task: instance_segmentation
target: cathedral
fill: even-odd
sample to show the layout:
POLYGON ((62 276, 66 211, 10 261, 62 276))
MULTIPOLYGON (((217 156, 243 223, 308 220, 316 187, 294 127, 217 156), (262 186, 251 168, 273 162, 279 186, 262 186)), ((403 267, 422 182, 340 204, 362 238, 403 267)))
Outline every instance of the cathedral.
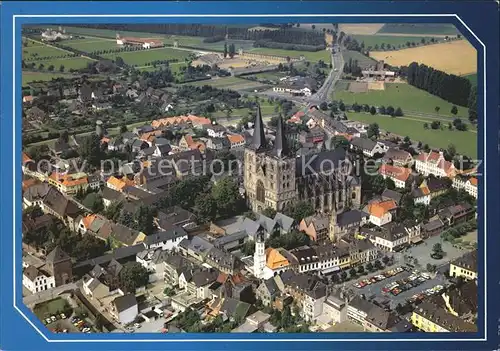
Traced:
POLYGON ((298 157, 291 152, 285 137, 283 121, 279 119, 274 143, 271 145, 266 141, 260 107, 259 105, 254 126, 254 131, 251 142, 246 146, 244 156, 244 187, 248 203, 253 211, 260 212, 265 208, 269 208, 280 211, 293 203, 300 201, 309 201, 317 212, 341 212, 350 207, 359 207, 361 202, 361 182, 357 176, 347 153, 343 148, 322 151, 316 154, 298 157))

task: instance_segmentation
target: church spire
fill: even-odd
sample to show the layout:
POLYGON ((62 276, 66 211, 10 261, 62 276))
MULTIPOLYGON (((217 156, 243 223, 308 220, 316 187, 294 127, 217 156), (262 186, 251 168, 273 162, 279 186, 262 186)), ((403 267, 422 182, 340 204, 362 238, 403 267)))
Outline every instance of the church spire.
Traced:
POLYGON ((255 121, 254 126, 254 131, 252 141, 250 145, 253 149, 257 151, 266 149, 266 142, 264 130, 264 125, 262 120, 260 104, 257 107, 257 112, 255 121))
POLYGON ((284 157, 289 155, 289 150, 288 145, 286 141, 284 128, 281 114, 278 118, 278 120, 276 136, 273 149, 273 154, 279 158, 284 157))

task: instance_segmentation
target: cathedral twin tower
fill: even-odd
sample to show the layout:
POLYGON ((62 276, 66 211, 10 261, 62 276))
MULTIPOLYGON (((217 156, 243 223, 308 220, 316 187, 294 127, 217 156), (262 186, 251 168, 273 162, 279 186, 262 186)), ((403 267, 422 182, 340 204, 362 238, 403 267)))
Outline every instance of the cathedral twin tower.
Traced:
POLYGON ((298 201, 305 201, 310 202, 317 212, 342 211, 351 206, 359 206, 361 201, 361 187, 359 179, 352 174, 355 168, 350 167, 348 172, 342 165, 349 161, 346 151, 341 148, 333 150, 323 151, 313 155, 297 157, 292 153, 286 139, 283 120, 279 118, 274 142, 271 146, 266 140, 260 107, 258 106, 254 127, 254 131, 251 143, 245 148, 244 159, 244 186, 248 203, 252 210, 260 212, 267 207, 280 212, 286 207, 298 201))

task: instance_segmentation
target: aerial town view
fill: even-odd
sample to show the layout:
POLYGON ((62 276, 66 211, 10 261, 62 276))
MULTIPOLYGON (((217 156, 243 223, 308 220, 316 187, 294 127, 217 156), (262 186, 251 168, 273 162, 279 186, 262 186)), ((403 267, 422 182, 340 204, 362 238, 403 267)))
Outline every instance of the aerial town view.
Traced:
POLYGON ((57 23, 22 27, 22 170, 22 282, 24 303, 52 333, 342 333, 346 332, 465 333, 478 331, 478 242, 477 221, 478 175, 477 51, 452 24, 356 24, 319 23, 253 24, 73 24, 68 26, 57 23))

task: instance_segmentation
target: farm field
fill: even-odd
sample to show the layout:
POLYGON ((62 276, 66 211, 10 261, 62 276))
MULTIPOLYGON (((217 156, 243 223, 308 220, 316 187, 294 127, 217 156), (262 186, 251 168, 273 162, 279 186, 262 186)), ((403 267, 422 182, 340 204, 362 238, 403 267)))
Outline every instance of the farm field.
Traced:
POLYGON ((475 49, 470 43, 465 40, 457 40, 455 41, 412 48, 395 51, 371 52, 370 56, 377 60, 383 60, 387 63, 394 66, 404 66, 414 62, 425 64, 434 68, 451 74, 460 75, 465 75, 477 72, 477 53, 475 49))
POLYGON ((286 77, 287 76, 286 73, 282 72, 260 72, 262 73, 253 74, 248 76, 256 77, 258 79, 262 79, 267 80, 274 81, 278 82, 280 78, 286 77))
POLYGON ((171 48, 161 48, 159 49, 153 49, 140 51, 126 52, 122 52, 107 54, 103 55, 103 57, 113 60, 117 57, 121 57, 125 62, 126 64, 133 65, 142 66, 148 63, 156 60, 177 59, 180 61, 182 61, 190 55, 189 51, 182 50, 178 50, 171 48))
POLYGON ((448 129, 440 130, 424 129, 424 123, 429 123, 428 120, 421 120, 417 118, 407 117, 399 117, 393 118, 388 116, 376 115, 373 116, 365 113, 357 113, 349 112, 347 115, 348 119, 368 123, 377 123, 381 129, 403 136, 407 136, 414 141, 420 141, 424 144, 428 144, 432 148, 447 148, 449 144, 454 144, 458 152, 473 158, 477 156, 477 133, 470 131, 463 132, 457 131, 449 131, 448 129))
POLYGON ((107 50, 119 48, 115 40, 98 38, 92 37, 82 39, 75 39, 62 41, 61 44, 81 51, 89 53, 100 50, 107 50))
POLYGON ((93 36, 107 38, 115 39, 117 33, 123 36, 143 37, 154 38, 161 38, 165 37, 165 35, 154 33, 137 32, 129 31, 118 31, 107 29, 99 29, 78 27, 64 26, 67 34, 73 34, 83 36, 93 36))
MULTIPOLYGON (((221 41, 213 43, 204 43, 202 38, 195 38, 200 40, 197 44, 190 45, 204 50, 218 51, 221 52, 224 50, 224 41, 221 41)), ((237 52, 241 47, 245 51, 252 51, 253 47, 253 40, 240 40, 228 39, 227 43, 229 47, 229 45, 234 44, 237 52)), ((180 42, 181 47, 183 42, 180 42)), ((184 44, 187 45, 189 44, 184 44)))
POLYGON ((427 24, 395 23, 387 23, 380 28, 378 32, 380 34, 390 33, 407 34, 430 35, 455 35, 459 33, 453 24, 444 24, 446 23, 438 24, 427 24))
POLYGON ((221 89, 244 90, 251 90, 263 88, 267 88, 268 86, 261 83, 239 78, 235 77, 230 77, 226 78, 223 78, 207 80, 199 81, 192 83, 185 83, 190 85, 199 86, 209 85, 221 89))
POLYGON ((353 38, 357 40, 360 44, 364 43, 365 48, 370 47, 374 48, 376 44, 380 47, 383 43, 385 45, 389 44, 393 46, 404 45, 408 42, 412 43, 413 42, 421 44, 421 39, 424 38, 426 42, 430 42, 431 38, 438 40, 442 40, 441 38, 437 38, 430 36, 424 36, 420 37, 412 36, 402 36, 380 35, 352 35, 353 38))
POLYGON ((249 52, 254 53, 258 53, 266 55, 275 55, 282 56, 299 57, 304 54, 305 59, 311 61, 317 61, 322 60, 326 63, 331 63, 330 55, 330 51, 324 50, 319 51, 315 52, 303 51, 288 50, 268 48, 254 48, 249 50, 249 52))
MULTIPOLYGON (((370 90, 367 92, 354 93, 347 91, 348 84, 335 89, 335 100, 341 100, 345 103, 350 104, 356 103, 361 104, 366 104, 376 106, 387 106, 391 105, 395 108, 400 106, 405 114, 411 114, 411 110, 429 114, 437 115, 444 117, 452 117, 451 110, 452 104, 436 96, 405 83, 385 83, 385 90, 370 90), (436 105, 440 107, 439 113, 436 113, 435 109, 436 105), (344 90, 339 89, 344 86, 344 90)), ((467 119, 468 117, 468 109, 457 105, 458 111, 457 117, 467 119)))
POLYGON ((339 31, 342 31, 347 34, 352 35, 372 35, 377 33, 384 25, 385 24, 377 23, 365 23, 363 24, 359 23, 353 24, 347 23, 345 24, 339 24, 339 31))
POLYGON ((348 63, 350 59, 358 61, 358 65, 363 69, 367 68, 376 64, 376 61, 372 58, 366 56, 357 51, 343 51, 343 53, 342 54, 345 62, 348 63))

